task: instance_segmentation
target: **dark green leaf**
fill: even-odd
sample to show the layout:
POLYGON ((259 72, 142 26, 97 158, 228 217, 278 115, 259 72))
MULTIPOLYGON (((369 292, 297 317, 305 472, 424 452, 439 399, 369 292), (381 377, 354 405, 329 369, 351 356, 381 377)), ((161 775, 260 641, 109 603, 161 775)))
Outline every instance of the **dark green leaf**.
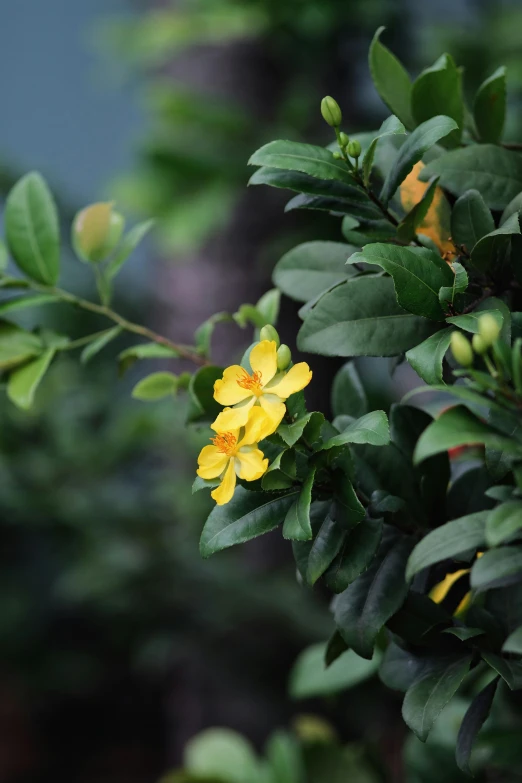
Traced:
POLYGON ((522 189, 522 156, 512 151, 493 145, 472 145, 451 151, 430 162, 420 173, 420 180, 428 181, 435 176, 440 176, 439 184, 455 195, 460 196, 471 188, 479 191, 490 209, 503 210, 522 189))
POLYGON ((454 330, 449 328, 437 332, 419 345, 409 350, 406 354, 406 358, 408 362, 422 380, 431 385, 443 382, 443 361, 451 341, 451 335, 454 330))
POLYGON ((491 668, 495 670, 506 683, 511 690, 518 690, 522 688, 522 661, 510 660, 490 652, 482 651, 482 657, 491 668))
POLYGON ((352 276, 358 271, 354 268, 346 265, 346 259, 358 249, 348 244, 325 241, 318 241, 304 243, 294 248, 283 256, 275 267, 273 275, 273 281, 287 296, 298 301, 309 301, 339 281, 352 276))
POLYGON ((375 520, 367 519, 350 531, 343 544, 340 552, 325 574, 325 582, 329 589, 336 593, 344 591, 368 567, 378 548, 382 537, 382 520, 375 520))
MULTIPOLYGON (((421 124, 409 135, 399 151, 396 159, 385 180, 380 196, 381 200, 386 204, 392 198, 400 184, 404 181, 415 165, 431 147, 457 128, 455 121, 449 117, 441 115, 432 118, 421 124)), ((438 172, 434 172, 431 176, 437 176, 438 172)))
POLYGON ((454 147, 459 145, 463 127, 464 105, 462 91, 462 75, 450 54, 443 54, 431 67, 422 71, 415 81, 412 87, 411 101, 413 117, 417 124, 424 122, 437 115, 446 115, 454 120, 457 127, 443 142, 444 146, 454 147))
POLYGON ((388 420, 384 411, 372 411, 348 425, 340 434, 329 439, 321 445, 319 450, 323 450, 332 448, 350 443, 369 444, 376 446, 381 446, 386 445, 390 442, 390 438, 388 420))
POLYGON ((380 662, 380 656, 376 654, 371 661, 363 659, 351 650, 342 653, 330 666, 326 667, 325 662, 325 656, 326 644, 315 644, 302 652, 295 663, 290 674, 289 692, 292 699, 312 698, 334 694, 352 687, 364 681, 376 673, 380 662))
POLYGON ((467 273, 464 267, 459 262, 453 262, 449 265, 454 273, 454 279, 451 287, 442 287, 439 292, 439 300, 444 310, 447 311, 447 304, 450 303, 453 305, 457 296, 467 290, 469 282, 467 273))
POLYGON ((522 580, 522 547, 502 547, 484 553, 482 557, 476 560, 471 571, 470 583, 472 588, 481 591, 497 587, 501 587, 516 583, 522 580))
POLYGON ((492 317, 499 327, 502 327, 504 319, 502 313, 498 310, 488 310, 486 311, 479 311, 468 313, 462 315, 449 317, 445 320, 451 324, 473 334, 478 333, 479 331, 479 318, 486 313, 492 317))
POLYGON ((298 346, 301 350, 331 356, 393 356, 408 350, 429 336, 435 328, 431 321, 412 315, 401 308, 396 301, 392 278, 364 277, 350 280, 327 292, 307 314, 298 336, 298 346))
POLYGON ((406 572, 406 580, 411 580, 415 574, 431 565, 450 558, 457 558, 467 552, 482 547, 485 542, 485 525, 488 512, 478 512, 449 522, 427 534, 415 547, 409 559, 406 572))
POLYGON ((216 552, 237 544, 243 543, 272 530, 282 523, 289 508, 297 497, 296 490, 286 494, 271 495, 265 492, 252 492, 237 486, 232 500, 228 504, 214 507, 205 524, 200 541, 200 552, 203 557, 208 557, 216 552))
POLYGON ((522 529, 522 501, 518 500, 511 500, 499 506, 489 513, 486 525, 486 540, 489 546, 494 547, 508 539, 515 533, 522 529))
POLYGON ((522 193, 518 193, 510 202, 506 207, 502 213, 499 225, 503 225, 514 213, 519 215, 522 208, 522 193))
MULTIPOLYGON (((305 783, 305 774, 304 763, 300 744, 296 737, 286 731, 278 730, 269 737, 266 747, 266 755, 270 771, 269 783, 305 783)), ((261 783, 265 775, 261 774, 257 779, 261 783)), ((263 769, 263 773, 267 770, 263 769)))
POLYGON ((484 634, 485 632, 483 629, 470 627, 458 626, 445 629, 443 632, 454 636, 462 641, 466 641, 468 640, 484 634))
POLYGON ((21 367, 12 371, 8 379, 7 394, 10 400, 21 409, 26 410, 31 409, 33 402, 35 393, 49 366, 55 354, 55 350, 51 347, 40 356, 21 367))
POLYGON ((107 330, 98 336, 98 338, 89 343, 82 352, 80 359, 83 364, 89 362, 92 358, 106 347, 110 342, 118 337, 122 333, 123 329, 119 325, 107 330))
POLYGON ((340 526, 329 514, 325 519, 315 538, 308 558, 307 579, 308 584, 313 585, 322 575, 330 565, 339 552, 346 536, 347 531, 340 526))
POLYGON ((520 626, 511 633, 504 643, 502 647, 502 652, 512 653, 522 655, 522 626, 520 626))
POLYGON ((471 657, 466 657, 455 661, 442 669, 428 674, 416 682, 408 689, 403 703, 402 714, 406 723, 421 741, 425 742, 435 721, 446 705, 455 694, 469 670, 471 657))
POLYGON ((372 140, 364 155, 362 163, 363 178, 366 186, 369 186, 371 172, 374 160, 377 145, 380 139, 386 136, 393 135, 401 135, 406 133, 404 125, 400 122, 396 116, 392 115, 383 122, 377 135, 372 140))
POLYGON ((198 327, 194 334, 194 341, 197 351, 202 355, 209 358, 211 354, 211 342, 213 333, 216 325, 223 322, 233 321, 232 316, 228 313, 224 312, 220 312, 210 317, 198 327))
POLYGON ((411 83, 409 75, 396 57, 378 40, 385 28, 381 26, 376 32, 370 46, 369 55, 369 67, 373 82, 381 98, 388 108, 409 128, 413 127, 410 104, 411 98, 411 83))
POLYGON ((122 373, 131 366, 135 361, 143 359, 166 359, 179 358, 179 353, 173 348, 153 342, 149 343, 144 343, 133 346, 125 350, 119 354, 118 359, 122 373))
POLYGON ((480 730, 488 716, 493 702, 498 682, 498 678, 496 678, 485 687, 474 699, 468 709, 461 724, 457 738, 456 753, 456 761, 458 768, 468 775, 472 774, 469 766, 469 762, 473 745, 480 730))
POLYGON ((287 539, 296 540, 310 540, 312 537, 312 530, 310 520, 310 510, 312 491, 315 475, 315 469, 312 469, 308 475, 304 483, 298 498, 294 502, 288 511, 285 518, 283 528, 283 537, 287 539))
POLYGON ((471 263, 482 272, 493 266, 497 266, 506 258, 511 246, 511 239, 513 235, 520 234, 519 218, 518 213, 515 213, 501 226, 480 239, 475 246, 471 253, 471 263))
POLYGON ((154 220, 151 219, 140 223, 135 226, 126 234, 111 260, 106 264, 105 273, 108 280, 112 280, 118 273, 125 262, 141 242, 144 237, 150 230, 154 224, 154 220))
POLYGON ((43 344, 41 338, 13 324, 6 321, 0 321, 0 370, 10 369, 42 353, 43 349, 43 344))
POLYGON ((348 169, 344 161, 334 159, 332 152, 322 147, 303 143, 283 140, 277 140, 264 145, 252 155, 249 161, 249 165, 263 166, 301 172, 322 180, 333 180, 352 185, 356 183, 348 169))
POLYGON ((495 227, 492 215, 485 203, 481 193, 477 190, 472 189, 465 192, 455 203, 451 217, 451 224, 452 238, 457 246, 463 246, 470 252, 482 237, 494 231, 495 227))
POLYGON ((343 366, 337 373, 333 382, 331 396, 331 405, 334 416, 345 415, 349 415, 355 417, 359 417, 368 412, 368 402, 365 390, 354 362, 347 362, 343 366))
POLYGON ((367 203, 368 198, 364 191, 354 182, 350 184, 333 180, 322 180, 301 172, 268 167, 261 167, 254 172, 249 181, 248 185, 267 185, 290 190, 309 195, 341 200, 347 203, 367 203))
POLYGON ((473 108, 474 121, 479 137, 482 142, 498 143, 502 135, 505 120, 506 108, 506 67, 500 67, 487 79, 480 86, 475 98, 473 108))
POLYGON ((188 389, 189 397, 189 408, 187 414, 187 423, 212 422, 222 410, 221 406, 214 400, 214 384, 217 379, 222 377, 223 372, 222 368, 211 366, 205 366, 198 370, 191 378, 188 389))
POLYGON ((0 315, 3 315, 7 313, 45 304, 55 303, 59 301, 58 297, 51 294, 35 294, 37 295, 25 296, 21 296, 2 301, 0 304, 0 315))
POLYGON ((386 687, 395 690, 406 692, 414 682, 418 680, 426 666, 426 660, 413 655, 409 650, 404 649, 391 641, 384 654, 382 662, 379 671, 379 677, 386 687))
POLYGON ((5 208, 5 220, 6 240, 11 254, 19 268, 34 280, 49 285, 55 285, 59 276, 60 250, 60 239, 58 215, 53 197, 44 179, 37 172, 31 172, 17 182, 8 195, 5 208))
POLYGON ((266 491, 275 491, 290 488, 295 483, 296 475, 296 467, 295 452, 289 449, 279 453, 271 463, 269 468, 262 478, 262 489, 266 491))

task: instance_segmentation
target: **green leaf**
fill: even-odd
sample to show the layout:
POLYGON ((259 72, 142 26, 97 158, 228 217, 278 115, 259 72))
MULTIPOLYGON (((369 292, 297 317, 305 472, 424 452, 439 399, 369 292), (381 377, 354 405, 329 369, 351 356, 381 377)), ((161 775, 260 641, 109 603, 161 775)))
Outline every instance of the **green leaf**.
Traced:
POLYGON ((282 523, 291 505, 297 498, 297 490, 286 494, 271 495, 265 492, 252 492, 237 486, 232 500, 228 504, 214 507, 205 524, 200 541, 200 553, 205 558, 228 547, 245 542, 272 530, 282 523))
POLYGON ((347 362, 343 366, 337 373, 333 382, 331 394, 331 408, 335 416, 344 415, 359 417, 368 412, 368 401, 365 390, 354 362, 347 362))
POLYGON ((483 444, 498 450, 505 450, 511 452, 517 450, 517 444, 513 441, 496 432, 491 426, 482 422, 467 409, 463 406, 456 406, 446 411, 426 429, 419 440, 415 451, 414 460, 415 465, 431 456, 458 446, 473 444, 483 444))
POLYGON ((362 261, 380 266, 392 277, 399 305, 415 315, 442 321, 443 313, 439 299, 439 288, 453 284, 454 275, 450 268, 437 253, 426 249, 419 253, 405 247, 399 247, 391 244, 375 243, 364 247, 362 251, 354 254, 349 260, 350 264, 362 261))
POLYGON ((424 193, 421 199, 408 213, 402 220, 397 228, 397 235, 400 240, 404 242, 410 242, 416 237, 417 229, 422 224, 432 204, 437 188, 438 179, 434 178, 429 184, 424 193))
POLYGON ((121 372, 124 372, 138 360, 145 359, 166 359, 179 358, 179 354, 175 349, 153 342, 136 345, 126 349, 118 355, 118 360, 121 372))
POLYGON ((44 347, 40 337, 17 326, 6 321, 0 321, 0 370, 9 369, 23 363, 32 358, 42 353, 44 347))
POLYGON ((289 694, 292 699, 305 699, 332 695, 355 686, 373 676, 377 671, 380 661, 380 656, 377 652, 370 661, 362 658, 351 650, 347 650, 329 666, 325 667, 325 658, 326 644, 320 643, 308 647, 300 654, 291 671, 289 685, 289 694))
POLYGON ((390 689, 399 691, 406 692, 413 683, 419 679, 426 665, 426 661, 413 655, 409 650, 406 650, 391 641, 385 651, 379 672, 379 676, 384 685, 390 689))
POLYGON ((315 210, 331 212, 348 216, 354 216, 369 222, 381 220, 382 214, 378 208, 368 197, 355 200, 346 200, 333 197, 315 196, 303 194, 298 194, 288 201, 285 207, 285 213, 301 209, 315 210))
POLYGON ((451 216, 451 226, 452 238, 457 246, 464 246, 469 253, 482 237, 494 231, 495 225, 492 215, 481 194, 478 190, 470 189, 458 198, 453 208, 451 216))
POLYGON ((135 226, 126 234, 114 255, 107 264, 104 271, 108 281, 112 280, 118 273, 125 262, 130 256, 141 242, 145 236, 151 229, 155 222, 152 218, 140 223, 135 226))
POLYGON ((328 588, 337 594, 344 591, 358 576, 364 572, 371 562, 381 542, 383 525, 381 520, 366 519, 350 531, 342 546, 339 554, 325 573, 325 581, 328 588))
POLYGON ((471 639, 484 634, 486 632, 480 628, 467 627, 459 626, 454 626, 456 627, 446 628, 441 632, 454 636, 462 641, 467 641, 471 639))
POLYGON ((456 749, 456 761, 457 765, 465 774, 472 775, 469 764, 472 748, 478 734, 489 714, 492 706, 498 683, 498 677, 491 682, 474 698, 465 715, 461 724, 457 738, 456 749))
MULTIPOLYGON (((349 531, 358 525, 364 518, 366 513, 349 478, 346 470, 339 470, 334 473, 334 510, 332 515, 336 522, 345 530, 349 531)), ((350 458, 350 471, 352 466, 350 458)))
POLYGON ((411 114, 411 83, 409 75, 396 57, 378 40, 386 27, 379 27, 374 36, 369 51, 369 65, 371 76, 377 91, 383 101, 390 110, 394 114, 410 129, 414 124, 411 114))
POLYGON ((269 290, 259 299, 256 305, 256 309, 261 314, 265 321, 265 324, 275 325, 277 322, 279 314, 281 294, 277 288, 269 290))
POLYGON ((81 363, 85 364, 106 347, 109 343, 115 339, 121 334, 123 330, 121 326, 118 325, 107 330, 98 336, 98 338, 89 343, 82 352, 80 358, 81 363))
MULTIPOLYGON (((278 730, 269 737, 266 747, 266 755, 269 766, 268 778, 263 773, 258 783, 304 783, 306 776, 302 751, 298 739, 286 731, 278 730)), ((266 768, 262 768, 264 773, 266 768)))
POLYGON ((26 410, 31 409, 33 402, 35 393, 49 366, 55 354, 55 350, 51 348, 42 353, 42 355, 19 368, 14 370, 9 376, 7 388, 7 395, 10 400, 21 409, 26 410))
POLYGON ((7 268, 9 259, 9 255, 7 247, 4 242, 4 241, 0 239, 0 271, 4 273, 7 268))
POLYGON ((339 200, 348 203, 368 203, 368 197, 365 193, 355 182, 348 184, 334 180, 321 180, 299 171, 293 171, 276 168, 265 167, 256 170, 249 180, 249 185, 267 185, 284 189, 288 189, 303 194, 339 200))
POLYGON ((280 424, 277 430, 277 434, 281 437, 288 446, 293 447, 302 436, 309 421, 313 413, 307 413, 299 418, 291 424, 280 424))
POLYGON ((49 294, 36 294, 36 295, 13 297, 0 303, 0 315, 32 307, 53 303, 60 301, 55 295, 49 294))
POLYGON ((315 467, 309 473, 304 482, 300 493, 298 497, 290 507, 286 515, 283 526, 283 537, 287 539, 296 540, 302 540, 306 541, 311 539, 313 535, 310 520, 310 509, 312 494, 312 490, 315 477, 315 467))
POLYGON ((384 411, 372 411, 351 423, 339 434, 329 439, 320 446, 319 450, 329 449, 350 443, 369 444, 376 446, 383 446, 389 444, 390 438, 388 419, 384 411))
POLYGON ((285 489, 289 489, 295 483, 296 475, 296 465, 295 452, 290 449, 281 451, 272 462, 261 480, 262 489, 268 492, 285 489))
POLYGON ((427 164, 418 177, 426 182, 435 176, 440 176, 440 186, 459 197, 471 188, 479 191, 490 209, 503 210, 522 189, 522 156, 512 151, 493 145, 473 145, 450 151, 427 164))
POLYGON ((447 311, 447 304, 450 303, 453 305, 457 296, 467 290, 469 282, 467 273, 464 267, 459 262, 453 262, 449 265, 454 273, 454 279, 451 287, 442 287, 439 291, 439 300, 444 310, 447 311))
POLYGON ((178 378, 175 374, 168 372, 157 372, 149 375, 138 382, 133 389, 132 393, 132 397, 143 401, 155 401, 170 396, 175 396, 178 388, 178 378))
POLYGON ((241 735, 229 729, 223 728, 210 728, 198 734, 187 743, 184 750, 184 769, 199 780, 218 781, 227 781, 227 783, 248 783, 259 780, 259 763, 249 742, 241 735))
POLYGON ((330 356, 393 356, 408 350, 429 336, 436 328, 430 320, 412 315, 397 305, 392 278, 363 277, 350 280, 327 292, 307 314, 298 336, 298 346, 300 350, 330 356))
MULTIPOLYGON (((396 159, 385 180, 380 196, 381 200, 386 204, 392 198, 400 184, 404 181, 415 165, 431 147, 457 128, 455 121, 446 116, 436 116, 419 125, 407 138, 398 153, 396 159)), ((431 176, 437 176, 437 171, 431 176)), ((427 179, 422 177, 423 181, 427 179)))
POLYGON ((504 319, 502 313, 498 310, 487 310, 468 313, 463 315, 447 317, 446 321, 451 324, 473 334, 479 333, 479 323, 480 317, 486 313, 491 316, 499 327, 502 327, 504 319))
POLYGON ((502 652, 512 653, 522 655, 522 626, 520 626, 512 632, 505 641, 502 647, 502 652))
POLYGON ((405 127, 395 115, 392 115, 383 122, 377 135, 372 140, 364 155, 362 163, 363 179, 366 186, 369 186, 371 172, 375 156, 377 145, 380 139, 386 136, 393 135, 401 135, 406 133, 405 127))
POLYGON ((504 127, 506 111, 506 69, 503 65, 495 71, 489 78, 485 80, 479 88, 474 100, 473 113, 476 128, 481 142, 499 143, 504 127))
POLYGON ((332 516, 327 515, 320 528, 314 540, 309 554, 306 579, 307 583, 313 586, 331 564, 339 552, 346 536, 346 530, 342 528, 332 516))
POLYGON ((31 172, 17 182, 8 194, 5 209, 5 220, 6 240, 11 254, 19 268, 34 280, 49 285, 55 285, 59 276, 60 250, 60 235, 57 209, 52 195, 44 179, 37 172, 31 172))
POLYGON ((211 351, 211 341, 215 326, 219 323, 230 321, 233 321, 233 317, 227 312, 222 312, 215 314, 202 323, 197 329, 194 334, 194 341, 197 351, 202 355, 206 357, 210 357, 211 351))
POLYGON ((497 587, 501 587, 516 583, 522 580, 522 547, 503 547, 485 552, 474 564, 471 571, 470 582, 472 588, 481 591, 497 587))
POLYGON ((502 504, 496 508, 489 514, 486 525, 486 540, 489 546, 494 547, 508 539, 522 528, 522 501, 517 500, 513 500, 502 504))
POLYGON ((206 366, 201 368, 192 376, 188 387, 189 401, 189 407, 187 415, 187 423, 193 423, 212 422, 222 410, 221 406, 214 400, 214 384, 217 379, 222 377, 223 369, 219 367, 211 366, 206 366))
POLYGON ((492 267, 497 267, 506 259, 511 248, 512 236, 520 233, 519 218, 518 213, 514 214, 501 226, 480 239, 475 246, 471 253, 471 263, 478 269, 483 272, 492 267))
POLYGON ((447 115, 455 121, 457 127, 455 131, 448 135, 443 144, 449 147, 454 147, 459 145, 462 133, 464 112, 464 105, 462 91, 462 75, 450 54, 443 54, 431 67, 424 70, 417 78, 412 86, 411 101, 412 111, 414 119, 417 124, 424 122, 437 115, 447 115))
POLYGON ((383 538, 378 552, 369 568, 350 585, 344 592, 337 596, 334 602, 334 617, 337 628, 347 644, 360 656, 371 659, 376 638, 382 627, 401 606, 408 592, 408 587, 404 579, 404 568, 413 542, 389 530, 383 538))
POLYGON ((402 714, 404 721, 420 740, 425 742, 435 721, 449 701, 455 694, 469 670, 471 661, 471 656, 454 661, 442 669, 439 668, 423 677, 412 685, 408 690, 403 703, 402 714))
POLYGON ((277 140, 264 145, 252 155, 249 161, 249 165, 264 166, 300 172, 319 179, 339 181, 346 184, 353 185, 355 181, 344 162, 334 159, 331 151, 319 146, 284 140, 277 140))
POLYGON ((490 652, 482 651, 482 657, 491 668, 495 670, 506 683, 511 690, 518 690, 522 688, 522 661, 509 660, 490 652))
POLYGON ((357 273, 356 269, 346 265, 346 259, 358 249, 348 244, 325 241, 314 241, 305 243, 297 246, 284 255, 276 265, 273 275, 273 282, 285 294, 295 300, 305 302, 311 300, 336 283, 357 273))
POLYGON ((520 211, 522 210, 522 193, 519 193, 511 200, 504 210, 501 216, 499 224, 501 226, 514 214, 520 215, 520 211))
POLYGON ((406 358, 408 362, 422 380, 431 385, 443 382, 443 371, 442 367, 443 361, 450 344, 453 329, 448 328, 437 332, 419 345, 409 350, 406 354, 406 358))
POLYGON ((485 525, 488 512, 480 511, 449 522, 428 533, 415 547, 408 561, 406 572, 406 578, 409 582, 415 574, 430 566, 443 560, 455 558, 464 554, 469 550, 473 550, 485 545, 485 525))

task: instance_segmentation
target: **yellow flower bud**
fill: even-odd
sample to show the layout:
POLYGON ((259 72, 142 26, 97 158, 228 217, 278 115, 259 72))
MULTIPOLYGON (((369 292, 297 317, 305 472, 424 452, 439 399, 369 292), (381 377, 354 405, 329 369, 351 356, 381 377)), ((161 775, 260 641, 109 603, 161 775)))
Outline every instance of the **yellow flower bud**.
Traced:
POLYGON ((339 127, 342 121, 342 114, 339 106, 335 99, 329 96, 325 96, 321 102, 321 114, 326 123, 332 127, 339 127))
POLYGON ((473 352, 469 341, 462 332, 456 331, 451 336, 451 351, 456 361, 463 367, 470 367, 473 363, 473 352))
POLYGON ((118 244, 122 236, 125 223, 123 216, 114 210, 112 202, 99 202, 91 205, 78 212, 73 222, 72 231, 72 242, 76 253, 83 260, 89 262, 100 262, 109 256, 118 244))
POLYGON ((485 354, 490 346, 486 342, 480 334, 474 334, 472 340, 473 351, 479 355, 485 354))
POLYGON ((277 360, 277 368, 281 371, 287 369, 292 359, 291 352, 289 348, 286 344, 282 344, 278 349, 276 354, 277 360))
POLYGON ((280 338, 278 333, 274 326, 267 324, 261 328, 260 333, 260 340, 262 341, 266 340, 275 342, 278 348, 280 344, 280 338))
POLYGON ((478 326, 478 332, 480 336, 489 347, 497 340, 501 332, 501 328, 491 314, 487 313, 479 317, 478 326))
POLYGON ((339 143, 342 148, 348 146, 350 140, 347 134, 343 132, 339 132, 339 143))
POLYGON ((350 157, 357 158, 360 156, 362 149, 360 142, 357 140, 351 140, 348 145, 348 154, 350 157))

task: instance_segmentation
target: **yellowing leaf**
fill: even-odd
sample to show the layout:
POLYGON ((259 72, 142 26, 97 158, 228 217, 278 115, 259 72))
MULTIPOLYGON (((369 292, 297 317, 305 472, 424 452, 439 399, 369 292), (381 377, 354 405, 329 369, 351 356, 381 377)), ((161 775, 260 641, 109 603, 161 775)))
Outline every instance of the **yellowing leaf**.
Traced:
MULTIPOLYGON (((442 189, 437 186, 432 203, 424 220, 418 228, 418 232, 430 238, 437 246, 446 260, 451 260, 455 255, 454 247, 450 239, 450 231, 451 209, 442 189)), ((426 183, 420 181, 418 177, 425 165, 421 160, 413 168, 411 172, 400 186, 400 196, 402 205, 406 212, 410 211, 415 205, 421 201, 426 189, 426 183)))

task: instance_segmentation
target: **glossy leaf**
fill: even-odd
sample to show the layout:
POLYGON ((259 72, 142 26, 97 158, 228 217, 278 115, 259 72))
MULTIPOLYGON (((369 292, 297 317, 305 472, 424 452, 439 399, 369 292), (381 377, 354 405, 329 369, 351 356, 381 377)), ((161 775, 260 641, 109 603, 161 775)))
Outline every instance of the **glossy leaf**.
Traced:
POLYGON ((502 504, 489 513, 486 525, 486 540, 489 546, 494 547, 508 539, 522 529, 522 501, 518 500, 512 500, 502 504))
POLYGON ((447 317, 446 322, 458 327, 463 330, 473 334, 479 333, 479 320, 486 312, 494 320, 499 327, 502 327, 504 319, 502 313, 498 310, 488 310, 486 311, 479 311, 468 313, 462 315, 447 317))
POLYGON ((35 393, 47 370, 55 354, 55 349, 49 348, 37 358, 32 360, 21 367, 12 371, 8 379, 7 394, 10 400, 21 409, 26 410, 31 409, 34 399, 35 393))
POLYGON ((377 145, 380 139, 386 136, 393 135, 401 135, 407 133, 403 124, 394 114, 383 122, 378 133, 372 140, 364 155, 362 163, 362 168, 364 183, 369 186, 371 172, 375 156, 377 145))
POLYGON ((488 651, 482 651, 482 657, 494 671, 498 673, 511 690, 520 690, 522 687, 522 661, 507 659, 488 651))
POLYGON ((101 334, 94 340, 87 345, 82 352, 80 359, 83 364, 88 362, 111 342, 119 336, 123 330, 119 325, 107 330, 101 334))
POLYGON ((463 293, 468 289, 469 279, 466 270, 459 262, 451 262, 450 267, 454 273, 454 279, 451 287, 442 287, 439 291, 439 300, 444 310, 447 311, 448 307, 448 303, 453 305, 458 295, 463 293))
POLYGON ((338 555, 325 573, 325 582, 329 589, 336 593, 344 591, 358 576, 364 572, 371 562, 379 546, 382 536, 383 520, 376 520, 366 519, 349 532, 338 555))
POLYGON ((502 652, 512 653, 522 655, 522 626, 520 626, 511 633, 505 641, 502 647, 502 652))
POLYGON ((456 750, 456 764, 465 774, 472 775, 469 764, 472 748, 478 734, 489 714, 493 703, 498 683, 498 677, 491 682, 474 698, 465 715, 460 727, 457 739, 456 750))
POLYGON ((331 404, 332 410, 335 416, 342 415, 348 415, 356 417, 360 417, 368 412, 368 402, 365 390, 354 362, 347 362, 343 366, 337 373, 333 382, 331 394, 331 404))
POLYGON ((0 321, 0 370, 10 369, 42 353, 44 348, 43 343, 40 337, 17 326, 6 321, 0 321))
POLYGON ((394 114, 409 128, 413 127, 410 104, 411 96, 411 80, 405 69, 398 59, 379 40, 381 35, 385 28, 380 26, 373 37, 369 52, 369 64, 371 76, 378 93, 383 101, 390 110, 394 114))
POLYGON ((448 328, 437 332, 419 345, 409 350, 406 354, 406 358, 408 362, 422 380, 429 384, 443 383, 443 361, 449 347, 451 340, 452 328, 448 328))
POLYGON ((414 206, 401 221, 397 229, 397 234, 399 239, 404 242, 409 242, 414 239, 418 229, 425 219, 431 207, 437 191, 437 178, 434 178, 429 184, 424 193, 420 201, 414 206))
POLYGON ((306 576, 308 584, 313 585, 322 575, 330 565, 339 552, 346 537, 347 531, 341 527, 331 515, 327 515, 314 540, 308 557, 307 576, 306 576))
POLYGON ((480 591, 497 587, 501 587, 522 581, 522 546, 503 547, 485 552, 483 556, 475 562, 471 571, 470 582, 472 588, 480 591))
POLYGON ((105 267, 105 274, 108 280, 112 280, 118 273, 123 265, 153 226, 155 221, 151 219, 140 223, 133 227, 124 237, 120 245, 116 250, 114 254, 105 267))
POLYGON ((132 397, 144 401, 155 401, 170 396, 175 396, 178 388, 178 378, 175 374, 168 372, 157 372, 149 375, 139 381, 132 390, 132 397))
POLYGON ((153 342, 148 343, 143 343, 136 345, 124 350, 118 355, 118 359, 120 370, 123 373, 138 360, 147 359, 166 359, 179 358, 179 354, 175 349, 153 342))
POLYGON ((293 141, 277 140, 264 145, 252 155, 248 165, 265 166, 304 173, 321 180, 333 180, 352 185, 356 182, 344 162, 334 159, 332 152, 322 147, 293 141))
POLYGON ((417 124, 424 122, 437 115, 446 115, 454 120, 457 128, 441 142, 444 146, 453 147, 458 146, 462 133, 464 110, 464 105, 462 91, 462 76, 451 55, 443 54, 432 66, 422 71, 415 81, 412 87, 411 101, 413 117, 417 124))
POLYGON ((350 443, 369 444, 376 446, 380 446, 387 445, 390 441, 388 419, 384 411, 372 411, 351 423, 339 434, 329 439, 321 446, 319 450, 323 450, 332 448, 350 443))
POLYGON ((336 283, 357 273, 357 269, 346 265, 346 260, 358 248, 342 243, 323 241, 306 242, 297 246, 284 255, 276 265, 273 275, 273 282, 285 294, 295 300, 305 302, 312 299, 336 283))
POLYGON ((451 219, 451 225, 452 237, 457 246, 463 246, 470 252, 482 237, 494 231, 495 227, 493 217, 479 190, 471 189, 458 198, 453 208, 451 219))
POLYGON ((506 109, 506 67, 500 67, 487 79, 480 86, 475 97, 473 108, 473 114, 476 128, 481 141, 487 143, 499 143, 504 128, 506 109))
POLYGON ((376 674, 380 661, 380 656, 376 653, 370 661, 360 657, 352 650, 348 650, 341 654, 330 666, 326 667, 325 662, 325 656, 326 644, 320 643, 307 648, 299 656, 294 665, 290 674, 289 691, 291 698, 296 699, 311 698, 339 693, 364 681, 376 674))
POLYGON ((287 512, 283 526, 283 537, 287 539, 296 540, 310 540, 313 536, 310 520, 310 510, 312 491, 315 475, 315 469, 312 469, 305 480, 299 495, 287 512))

